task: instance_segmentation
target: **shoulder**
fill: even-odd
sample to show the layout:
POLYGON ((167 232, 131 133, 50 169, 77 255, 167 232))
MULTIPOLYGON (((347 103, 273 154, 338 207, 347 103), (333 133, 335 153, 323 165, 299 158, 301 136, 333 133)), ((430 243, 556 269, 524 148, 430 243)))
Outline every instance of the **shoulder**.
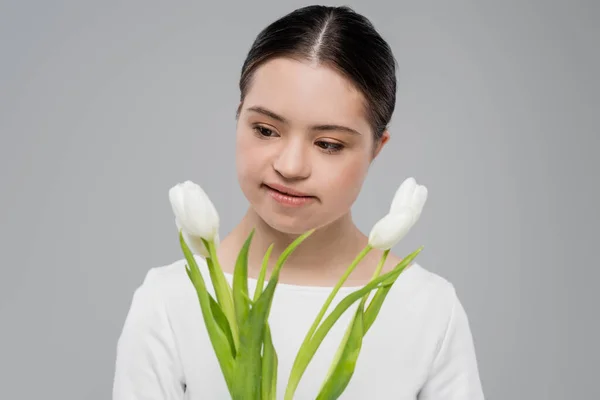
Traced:
MULTIPOLYGON (((138 290, 146 292, 157 301, 164 303, 171 303, 178 300, 195 300, 196 294, 195 290, 187 274, 186 269, 187 261, 183 258, 167 264, 150 268, 146 273, 142 283, 138 290)), ((210 279, 208 275, 208 270, 205 260, 200 257, 196 257, 196 261, 199 269, 205 280, 210 279)))
MULTIPOLYGON (((426 296, 430 299, 439 299, 441 302, 451 300, 456 296, 456 291, 452 282, 443 276, 424 266, 414 259, 404 270, 399 277, 399 282, 404 282, 403 286, 408 286, 404 289, 411 289, 414 295, 418 294, 422 296, 426 296)), ((386 261, 383 272, 388 272, 395 268, 402 260, 402 258, 390 252, 386 261)))
MULTIPOLYGON (((440 275, 425 267, 414 259, 405 269, 400 276, 409 276, 412 281, 412 285, 417 287, 420 291, 424 291, 433 296, 447 299, 455 296, 455 287, 448 279, 440 275)), ((384 267, 383 272, 388 272, 395 268, 402 260, 402 258, 390 252, 388 256, 384 267)))
POLYGON ((456 295, 456 289, 453 283, 448 279, 440 274, 439 274, 416 262, 413 262, 411 266, 414 270, 415 278, 418 282, 421 290, 425 292, 429 296, 445 301, 452 300, 456 295))
POLYGON ((459 302, 456 287, 449 279, 417 262, 413 261, 401 274, 397 280, 390 294, 398 310, 403 310, 407 316, 426 324, 433 328, 443 329, 449 322, 459 302))
MULTIPOLYGON (((150 268, 146 273, 143 281, 142 286, 154 289, 154 290, 165 291, 175 289, 186 282, 185 280, 188 279, 185 268, 187 263, 185 259, 180 259, 171 263, 150 268)), ((197 260, 199 265, 204 262, 202 259, 197 260)))
MULTIPOLYGON (((409 343, 422 354, 428 354, 424 359, 428 366, 444 346, 448 346, 449 342, 468 339, 468 319, 464 309, 459 299, 455 285, 447 278, 414 261, 411 266, 402 272, 389 294, 391 304, 381 310, 382 318, 386 322, 381 326, 382 330, 392 332, 396 336, 400 335, 409 343)), ((386 333, 380 333, 384 338, 386 333)))

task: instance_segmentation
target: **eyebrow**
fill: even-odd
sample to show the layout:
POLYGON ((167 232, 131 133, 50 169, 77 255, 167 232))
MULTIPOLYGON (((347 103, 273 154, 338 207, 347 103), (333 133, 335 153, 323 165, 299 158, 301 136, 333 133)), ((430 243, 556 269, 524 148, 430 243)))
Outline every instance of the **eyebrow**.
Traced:
MULTIPOLYGON (((345 126, 334 124, 322 124, 318 125, 314 125, 308 128, 313 131, 340 131, 348 133, 355 135, 361 135, 361 133, 354 129, 345 126)), ((248 111, 258 113, 266 116, 270 118, 278 121, 284 124, 289 125, 289 121, 285 118, 277 114, 276 113, 261 106, 255 106, 247 108, 248 111)))

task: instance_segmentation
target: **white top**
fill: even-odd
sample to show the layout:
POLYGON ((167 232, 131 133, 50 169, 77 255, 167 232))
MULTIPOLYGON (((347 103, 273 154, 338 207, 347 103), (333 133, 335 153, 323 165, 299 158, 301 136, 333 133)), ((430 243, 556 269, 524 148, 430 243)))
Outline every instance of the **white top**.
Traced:
MULTIPOLYGON (((340 398, 349 400, 382 399, 483 400, 484 396, 481 385, 472 336, 466 313, 451 283, 414 262, 399 277, 390 291, 377 318, 365 337, 353 377, 340 398)), ((171 265, 150 269, 143 283, 134 293, 133 300, 118 342, 113 392, 113 400, 158 400, 203 399, 210 400, 231 399, 205 328, 196 292, 185 271, 185 259, 171 265)), ((269 320, 279 364, 277 398, 283 398, 290 370, 300 344, 332 288, 300 286, 278 283, 269 320)), ((323 342, 304 374, 296 391, 295 399, 310 400, 315 398, 355 308, 357 301, 336 323, 323 342)), ((343 297, 359 287, 341 287, 325 317, 343 297)), ((212 288, 205 261, 198 257, 198 265, 211 292, 212 288)), ((249 289, 252 297, 256 281, 249 278, 249 289)), ((230 284, 233 276, 226 274, 230 284)))

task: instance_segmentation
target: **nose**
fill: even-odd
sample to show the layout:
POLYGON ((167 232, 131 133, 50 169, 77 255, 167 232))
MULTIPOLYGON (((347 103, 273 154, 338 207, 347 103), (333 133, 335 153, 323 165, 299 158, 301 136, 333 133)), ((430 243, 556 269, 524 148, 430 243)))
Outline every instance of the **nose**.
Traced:
POLYGON ((274 160, 273 167, 281 176, 287 179, 294 180, 307 178, 310 174, 311 170, 306 147, 296 138, 290 140, 282 146, 279 153, 274 160))

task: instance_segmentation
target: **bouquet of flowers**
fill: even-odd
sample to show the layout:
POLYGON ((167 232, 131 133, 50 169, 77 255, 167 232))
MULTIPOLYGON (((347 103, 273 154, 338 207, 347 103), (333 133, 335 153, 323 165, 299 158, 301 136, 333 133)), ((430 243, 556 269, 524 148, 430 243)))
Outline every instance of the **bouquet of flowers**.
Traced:
MULTIPOLYGON (((217 247, 219 243, 219 216, 213 204, 201 187, 189 180, 170 189, 169 196, 179 234, 179 241, 187 262, 186 271, 195 289, 207 331, 231 397, 235 400, 275 400, 278 362, 277 352, 274 347, 268 319, 280 272, 287 258, 315 229, 298 236, 279 257, 265 286, 266 272, 273 245, 268 248, 264 256, 255 291, 251 297, 248 287, 248 254, 254 232, 252 231, 239 252, 234 269, 232 285, 228 283, 217 257, 217 247), (210 294, 193 255, 199 255, 206 260, 215 298, 210 294)), ((353 374, 361 348, 363 338, 374 322, 390 289, 398 277, 422 250, 422 246, 406 257, 388 273, 380 273, 390 250, 411 228, 418 220, 427 198, 427 189, 409 177, 400 186, 395 195, 388 213, 374 225, 369 236, 368 244, 357 256, 334 287, 308 331, 297 353, 285 391, 285 400, 291 400, 306 368, 329 331, 342 314, 356 302, 360 302, 340 344, 316 399, 336 399, 343 393, 353 374), (325 314, 341 286, 364 257, 374 248, 385 250, 370 282, 342 299, 325 319, 325 314), (371 291, 373 296, 369 302, 371 291)))

